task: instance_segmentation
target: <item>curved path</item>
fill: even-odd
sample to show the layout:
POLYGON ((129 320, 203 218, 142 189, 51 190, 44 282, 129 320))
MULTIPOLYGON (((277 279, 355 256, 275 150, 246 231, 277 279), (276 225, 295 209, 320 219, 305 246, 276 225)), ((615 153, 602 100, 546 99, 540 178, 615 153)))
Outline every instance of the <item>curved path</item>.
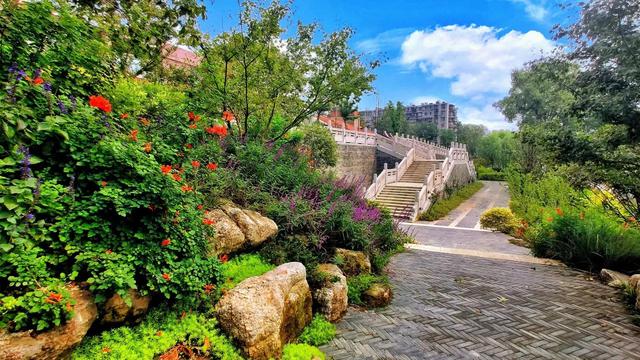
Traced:
MULTIPOLYGON (((409 245, 407 251, 394 257, 387 268, 395 293, 394 301, 387 308, 367 311, 352 308, 338 326, 338 337, 321 349, 332 359, 620 359, 640 359, 640 328, 632 323, 632 316, 621 302, 617 291, 593 280, 588 274, 572 270, 558 264, 529 256, 527 249, 510 244, 505 235, 472 229, 475 225, 470 210, 457 225, 403 224, 415 237, 417 243, 409 245)), ((508 199, 504 186, 489 182, 488 193, 481 190, 469 201, 489 205, 484 199, 508 199)))

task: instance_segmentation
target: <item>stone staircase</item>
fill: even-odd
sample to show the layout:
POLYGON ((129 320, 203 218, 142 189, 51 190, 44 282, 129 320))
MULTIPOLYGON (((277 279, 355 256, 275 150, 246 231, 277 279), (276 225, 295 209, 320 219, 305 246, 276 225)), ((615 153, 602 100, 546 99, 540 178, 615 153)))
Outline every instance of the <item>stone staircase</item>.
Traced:
POLYGON ((422 161, 416 160, 409 167, 401 178, 400 182, 414 183, 418 183, 420 184, 424 183, 426 177, 429 173, 431 169, 431 162, 427 161, 422 161))
POLYGON ((404 184, 396 183, 386 186, 378 195, 375 200, 384 207, 389 209, 392 215, 396 218, 402 218, 406 219, 411 216, 416 199, 417 194, 421 188, 421 183, 414 186, 404 184))

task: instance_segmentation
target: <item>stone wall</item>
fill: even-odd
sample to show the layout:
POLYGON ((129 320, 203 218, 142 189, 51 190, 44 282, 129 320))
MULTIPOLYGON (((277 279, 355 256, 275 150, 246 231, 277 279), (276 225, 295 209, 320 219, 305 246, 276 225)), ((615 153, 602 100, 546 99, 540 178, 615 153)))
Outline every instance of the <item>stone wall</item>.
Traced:
POLYGON ((447 187, 454 188, 467 184, 474 180, 469 172, 466 164, 455 164, 450 177, 447 182, 447 187))
POLYGON ((365 184, 370 184, 372 181, 374 172, 376 172, 376 147, 372 146, 338 144, 338 160, 337 165, 333 168, 338 176, 338 177, 345 176, 364 177, 365 184))
POLYGON ((388 169, 395 168, 395 163, 397 162, 399 163, 403 160, 398 158, 377 149, 376 154, 376 164, 375 173, 380 174, 384 167, 384 163, 388 163, 388 169))

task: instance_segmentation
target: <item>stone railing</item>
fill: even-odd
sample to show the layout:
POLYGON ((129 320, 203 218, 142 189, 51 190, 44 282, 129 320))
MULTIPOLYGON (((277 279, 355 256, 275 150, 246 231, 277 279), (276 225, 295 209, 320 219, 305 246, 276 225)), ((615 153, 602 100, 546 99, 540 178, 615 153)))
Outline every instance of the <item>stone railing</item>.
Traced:
POLYGON ((366 191, 365 196, 366 199, 375 199, 387 184, 399 182, 402 177, 415 160, 415 150, 410 148, 409 150, 400 163, 396 163, 394 168, 388 170, 387 163, 384 164, 384 168, 380 174, 374 174, 372 183, 366 191))
POLYGON ((363 130, 348 130, 344 127, 340 128, 333 127, 329 124, 321 123, 327 126, 329 130, 338 144, 362 145, 371 146, 376 146, 377 142, 377 134, 375 129, 372 131, 366 128, 363 130))

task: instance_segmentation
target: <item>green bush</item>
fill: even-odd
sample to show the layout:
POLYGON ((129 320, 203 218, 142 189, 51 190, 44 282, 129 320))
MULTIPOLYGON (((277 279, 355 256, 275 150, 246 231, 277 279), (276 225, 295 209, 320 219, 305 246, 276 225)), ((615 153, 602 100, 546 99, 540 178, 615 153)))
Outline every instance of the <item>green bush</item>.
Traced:
POLYGON ((305 327, 298 339, 298 342, 315 346, 320 346, 328 343, 336 336, 336 329, 335 325, 328 321, 324 316, 316 314, 310 324, 305 327))
POLYGON ((475 182, 464 186, 456 190, 446 198, 438 199, 433 203, 429 209, 418 216, 418 220, 423 221, 434 221, 442 218, 482 188, 483 184, 480 182, 475 182))
POLYGON ((350 277, 347 279, 348 287, 348 297, 349 303, 356 305, 365 305, 365 304, 362 298, 363 293, 367 291, 372 285, 376 283, 380 283, 387 284, 389 279, 385 276, 369 274, 361 274, 356 276, 350 277))
POLYGON ((157 309, 151 311, 142 323, 134 327, 122 327, 103 332, 99 335, 86 337, 80 345, 74 351, 71 358, 75 360, 113 359, 124 360, 153 360, 177 344, 184 344, 212 358, 229 360, 242 358, 229 339, 220 331, 214 318, 207 318, 203 315, 190 313, 182 314, 165 310, 157 309))
POLYGON ((275 268, 275 266, 263 260, 259 255, 253 254, 243 254, 221 265, 220 269, 223 282, 219 287, 220 293, 222 293, 231 289, 244 280, 254 276, 259 276, 275 268))
POLYGON ((334 137, 326 127, 318 123, 314 123, 300 127, 303 134, 302 142, 304 145, 309 147, 311 153, 310 156, 313 166, 319 168, 331 167, 336 165, 338 157, 338 148, 334 137))
POLYGON ((325 360, 325 354, 317 348, 313 346, 306 344, 286 344, 283 350, 282 360, 325 360))
POLYGON ((514 215, 509 208, 493 208, 486 211, 481 215, 480 219, 480 223, 483 228, 487 229, 494 230, 508 234, 513 235, 518 227, 518 223, 514 215))
POLYGON ((628 223, 622 224, 618 223, 616 219, 594 210, 581 213, 566 213, 559 208, 541 224, 536 237, 531 240, 533 253, 538 256, 558 259, 572 266, 591 271, 598 271, 603 268, 607 268, 630 273, 636 273, 640 271, 640 231, 637 227, 637 223, 632 224, 628 223))
POLYGON ((506 174, 501 171, 497 171, 491 168, 486 167, 482 165, 478 165, 476 168, 478 180, 499 181, 506 181, 506 174))

